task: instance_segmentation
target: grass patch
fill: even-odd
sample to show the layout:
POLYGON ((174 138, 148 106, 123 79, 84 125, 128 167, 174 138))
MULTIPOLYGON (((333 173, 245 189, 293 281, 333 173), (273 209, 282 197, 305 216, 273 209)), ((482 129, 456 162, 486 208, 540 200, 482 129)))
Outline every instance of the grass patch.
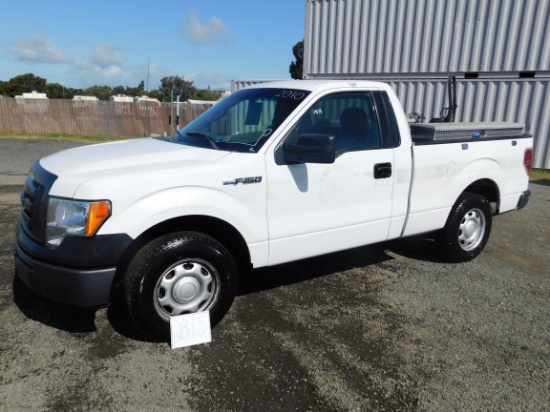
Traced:
POLYGON ((64 140, 69 140, 85 142, 93 143, 108 142, 112 141, 129 139, 132 137, 108 136, 85 136, 81 135, 59 134, 52 133, 48 134, 28 134, 6 133, 0 133, 0 138, 7 138, 30 139, 41 139, 64 140))
POLYGON ((548 169, 531 169, 530 176, 530 180, 550 180, 550 170, 548 169))

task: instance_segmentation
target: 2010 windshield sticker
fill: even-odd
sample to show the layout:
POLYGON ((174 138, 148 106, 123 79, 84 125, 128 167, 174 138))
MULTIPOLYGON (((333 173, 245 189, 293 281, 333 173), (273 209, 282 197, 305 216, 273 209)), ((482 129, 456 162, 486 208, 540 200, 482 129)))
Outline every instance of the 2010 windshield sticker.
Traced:
POLYGON ((303 92, 292 90, 284 90, 275 95, 275 97, 290 99, 298 100, 302 99, 307 95, 303 92))

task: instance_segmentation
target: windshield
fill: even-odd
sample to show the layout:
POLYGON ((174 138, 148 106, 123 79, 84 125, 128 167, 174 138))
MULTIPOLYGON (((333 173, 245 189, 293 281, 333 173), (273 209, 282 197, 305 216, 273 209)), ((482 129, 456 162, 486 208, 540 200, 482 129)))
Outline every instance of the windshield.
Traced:
POLYGON ((309 92, 299 90, 268 88, 254 88, 250 89, 243 89, 222 100, 186 126, 170 138, 160 138, 176 143, 199 147, 211 148, 217 150, 223 150, 243 152, 257 152, 292 111, 302 102, 309 92))

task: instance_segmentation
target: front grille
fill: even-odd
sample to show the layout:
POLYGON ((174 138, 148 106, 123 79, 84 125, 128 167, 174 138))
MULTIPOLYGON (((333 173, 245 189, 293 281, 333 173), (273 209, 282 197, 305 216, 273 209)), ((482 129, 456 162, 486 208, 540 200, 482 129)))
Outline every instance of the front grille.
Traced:
POLYGON ((37 204, 39 204, 41 199, 44 194, 44 187, 29 175, 25 182, 25 188, 21 196, 21 216, 28 232, 36 234, 38 229, 33 218, 40 211, 35 209, 37 204))
POLYGON ((38 160, 32 167, 26 179, 24 189, 21 195, 21 218, 22 226, 26 233, 37 242, 44 243, 45 239, 45 227, 47 216, 48 193, 57 177, 41 167, 38 160))

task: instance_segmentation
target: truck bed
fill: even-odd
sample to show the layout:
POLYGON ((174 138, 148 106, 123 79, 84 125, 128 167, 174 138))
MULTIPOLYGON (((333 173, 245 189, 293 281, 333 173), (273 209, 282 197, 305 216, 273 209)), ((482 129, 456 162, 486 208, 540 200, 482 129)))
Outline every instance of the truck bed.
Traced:
MULTIPOLYGON (((413 149, 413 180, 411 190, 408 223, 404 235, 411 235, 420 233, 428 228, 435 230, 443 226, 453 204, 461 192, 468 191, 468 186, 473 182, 488 187, 495 186, 494 198, 489 200, 498 204, 495 214, 516 209, 520 197, 528 183, 528 175, 524 169, 522 159, 526 150, 532 147, 532 138, 520 130, 515 136, 505 137, 498 133, 491 137, 478 137, 468 136, 437 139, 430 140, 426 138, 419 143, 415 143, 413 149), (457 141, 452 139, 462 139, 457 141)), ((452 126, 436 125, 433 129, 439 131, 452 130, 452 126)), ((455 128, 459 133, 462 126, 455 124, 455 128)), ((431 125, 424 125, 428 131, 431 125)))

